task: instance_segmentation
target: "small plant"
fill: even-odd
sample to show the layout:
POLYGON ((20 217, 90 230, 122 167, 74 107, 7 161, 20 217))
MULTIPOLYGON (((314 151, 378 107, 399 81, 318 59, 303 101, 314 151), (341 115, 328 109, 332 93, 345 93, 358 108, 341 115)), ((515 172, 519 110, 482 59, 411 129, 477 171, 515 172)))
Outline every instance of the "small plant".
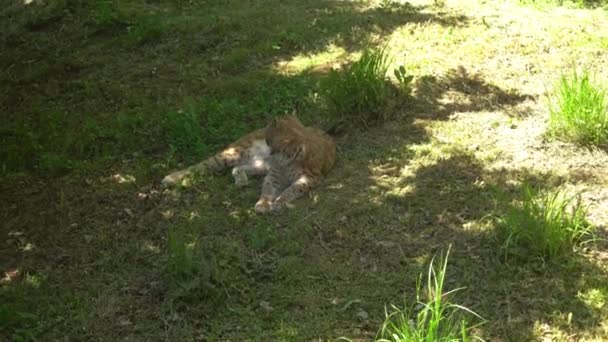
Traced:
POLYGON ((554 258, 571 251, 574 246, 594 240, 596 227, 586 221, 586 209, 581 203, 580 195, 570 196, 562 189, 540 194, 527 185, 523 189, 523 199, 521 206, 513 208, 499 223, 500 238, 506 255, 517 255, 526 256, 531 255, 546 259, 554 258))
POLYGON ((255 228, 248 231, 247 235, 249 244, 254 250, 259 251, 263 251, 268 249, 276 242, 278 238, 276 233, 276 229, 271 225, 266 224, 262 221, 260 221, 255 224, 255 228))
POLYGON ((393 313, 386 313, 386 318, 378 334, 377 342, 416 342, 469 341, 470 337, 470 330, 475 326, 469 326, 461 314, 465 312, 480 318, 476 313, 460 305, 451 303, 447 300, 447 296, 461 289, 444 292, 443 288, 446 274, 449 251, 440 262, 441 268, 437 271, 433 265, 434 257, 431 261, 427 276, 426 298, 421 298, 421 280, 417 281, 416 301, 413 305, 407 306, 403 309, 393 306, 393 313))
POLYGON ((413 79, 413 75, 408 75, 406 70, 404 66, 400 66, 398 69, 394 69, 394 74, 398 82, 400 90, 403 95, 409 95, 411 92, 411 83, 413 79))
POLYGON ((585 71, 580 75, 575 72, 569 76, 561 76, 555 91, 555 104, 550 107, 550 131, 553 135, 587 145, 608 147, 608 94, 607 90, 591 81, 589 73, 585 71))
POLYGON ((110 26, 121 23, 124 21, 123 15, 118 11, 117 6, 114 0, 96 0, 92 3, 93 7, 92 10, 93 18, 96 24, 102 26, 110 26))
POLYGON ((387 105, 390 94, 390 84, 386 77, 390 63, 389 53, 385 47, 378 50, 368 50, 364 52, 360 59, 349 66, 344 70, 331 72, 321 85, 323 91, 333 112, 343 119, 366 125, 370 123, 385 121, 388 117, 387 105))
POLYGON ((195 290, 200 289, 207 289, 211 288, 210 279, 211 275, 209 265, 198 241, 190 243, 186 243, 183 233, 179 232, 173 227, 168 233, 168 259, 166 268, 171 280, 173 293, 173 297, 178 298, 186 297, 195 290))
POLYGON ((160 16, 144 16, 137 19, 134 24, 128 27, 128 36, 130 40, 134 43, 138 44, 142 44, 156 40, 161 36, 166 27, 165 23, 162 21, 160 16))

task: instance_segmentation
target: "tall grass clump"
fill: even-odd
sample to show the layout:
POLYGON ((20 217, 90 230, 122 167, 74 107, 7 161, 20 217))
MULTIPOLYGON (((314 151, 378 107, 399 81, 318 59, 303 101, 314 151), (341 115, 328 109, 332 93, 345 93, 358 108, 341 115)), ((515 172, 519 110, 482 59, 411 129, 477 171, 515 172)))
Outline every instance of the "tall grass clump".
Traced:
POLYGON ((526 258, 532 256, 546 260, 558 257, 572 251, 574 247, 594 240, 596 227, 589 223, 586 219, 586 207, 582 205, 580 195, 573 196, 561 189, 540 193, 526 184, 523 188, 523 199, 520 206, 513 207, 499 222, 499 233, 506 256, 512 255, 526 258))
POLYGON ((424 342, 461 341, 467 341, 471 339, 480 339, 471 335, 471 329, 475 327, 468 324, 462 314, 466 313, 482 318, 472 311, 460 305, 449 302, 447 297, 460 289, 444 292, 444 283, 446 274, 449 250, 445 257, 440 259, 440 267, 437 271, 434 265, 434 257, 431 261, 427 275, 425 292, 421 290, 420 279, 417 284, 416 295, 417 299, 415 303, 402 309, 394 306, 392 312, 386 314, 386 318, 377 336, 377 342, 424 342))
POLYGON ((333 70, 321 84, 322 92, 325 96, 332 112, 343 120, 366 125, 383 121, 389 118, 389 113, 386 109, 391 93, 390 83, 388 82, 387 75, 391 61, 387 47, 379 49, 369 49, 364 52, 359 60, 351 64, 343 70, 333 70))
POLYGON ((554 99, 550 109, 550 131, 553 135, 567 140, 571 140, 586 145, 592 145, 602 147, 608 147, 608 91, 603 87, 592 81, 588 72, 584 71, 581 75, 575 72, 568 76, 564 75, 560 78, 555 90, 554 99))
POLYGON ((183 233, 172 227, 168 233, 168 256, 166 266, 166 270, 169 275, 170 279, 172 294, 172 298, 183 298, 189 296, 196 290, 203 293, 212 288, 210 281, 211 275, 210 268, 210 264, 203 251, 199 242, 195 241, 190 243, 187 242, 183 233))

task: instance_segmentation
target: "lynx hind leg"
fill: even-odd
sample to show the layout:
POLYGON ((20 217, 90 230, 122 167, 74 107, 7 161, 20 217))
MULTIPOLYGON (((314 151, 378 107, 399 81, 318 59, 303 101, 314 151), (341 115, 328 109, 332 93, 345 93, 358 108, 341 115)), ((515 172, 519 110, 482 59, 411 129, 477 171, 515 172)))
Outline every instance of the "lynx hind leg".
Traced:
POLYGON ((310 189, 314 186, 315 182, 306 176, 301 176, 282 192, 272 203, 270 207, 270 211, 277 211, 282 209, 288 206, 291 206, 291 202, 302 196, 310 191, 310 189))
POLYGON ((264 179, 262 189, 261 195, 259 199, 255 205, 255 211, 258 213, 264 213, 270 211, 273 202, 277 196, 279 191, 279 184, 275 181, 272 180, 276 177, 269 172, 264 179))

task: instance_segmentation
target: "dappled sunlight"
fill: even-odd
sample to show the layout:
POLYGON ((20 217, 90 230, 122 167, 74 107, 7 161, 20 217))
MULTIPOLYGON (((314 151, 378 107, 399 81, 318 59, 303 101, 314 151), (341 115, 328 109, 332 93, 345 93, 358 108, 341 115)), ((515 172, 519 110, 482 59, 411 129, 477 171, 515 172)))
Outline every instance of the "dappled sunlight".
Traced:
POLYGON ((125 184, 134 183, 136 180, 134 176, 126 174, 124 175, 118 173, 111 176, 111 179, 115 182, 119 184, 125 184))
POLYGON ((161 250, 157 242, 152 241, 148 240, 144 240, 142 245, 142 249, 145 251, 155 253, 153 254, 157 254, 161 253, 161 250))
POLYGON ((171 209, 165 209, 167 210, 162 210, 160 213, 163 219, 167 220, 173 218, 175 215, 175 210, 171 209))
POLYGON ((21 252, 33 252, 36 247, 34 243, 26 236, 25 232, 19 231, 9 231, 8 234, 8 238, 6 241, 7 244, 16 247, 17 250, 21 252))
POLYGON ((17 279, 21 276, 21 271, 17 268, 16 268, 4 272, 4 276, 0 279, 0 285, 7 285, 11 283, 17 279))
MULTIPOLYGON (((559 183, 549 169, 531 170, 513 165, 509 168, 499 168, 492 164, 494 159, 509 158, 500 154, 493 159, 489 159, 475 147, 474 140, 485 141, 482 133, 490 128, 510 124, 508 117, 498 114, 489 116, 490 120, 482 123, 487 126, 477 133, 468 131, 475 122, 468 121, 472 116, 455 115, 451 121, 431 123, 427 126, 430 142, 403 146, 403 160, 392 156, 386 158, 387 166, 377 162, 370 165, 370 184, 365 195, 370 199, 367 203, 386 215, 394 215, 389 228, 404 232, 416 231, 422 237, 436 237, 440 241, 452 241, 463 249, 484 242, 485 247, 476 246, 476 257, 467 256, 467 267, 483 262, 479 255, 493 255, 496 251, 493 238, 497 216, 510 201, 500 200, 499 192, 509 197, 516 196, 522 184, 528 183, 552 187, 559 183), (408 211, 408 217, 396 217, 393 213, 400 209, 408 211), (463 129, 471 135, 462 137, 463 129), (456 125, 452 131, 449 125, 456 125)), ((517 315, 525 317, 525 321, 509 322, 510 326, 523 326, 531 319, 538 323, 529 331, 532 336, 568 337, 581 334, 579 326, 569 323, 582 320, 588 322, 584 334, 601 328, 601 317, 606 315, 596 311, 603 310, 603 295, 590 286, 596 281, 606 278, 606 273, 596 267, 592 261, 581 258, 570 268, 579 269, 575 274, 568 272, 532 277, 522 274, 520 280, 508 280, 504 274, 492 275, 483 286, 478 285, 480 275, 474 276, 474 280, 463 274, 460 283, 468 284, 470 290, 482 297, 498 283, 513 289, 509 294, 513 298, 510 305, 519 308, 519 301, 535 296, 540 284, 552 283, 552 293, 530 305, 536 308, 517 315), (514 293, 523 279, 531 283, 521 294, 514 293), (583 276, 589 272, 597 275, 598 280, 590 281, 583 276), (576 315, 567 322, 568 312, 572 312, 576 315), (568 288, 565 284, 574 284, 575 288, 568 288)), ((490 325, 500 326, 501 319, 512 315, 514 308, 497 315, 484 302, 477 299, 468 299, 477 305, 474 309, 483 316, 490 319, 490 325)), ((486 134, 493 135, 491 128, 486 134)))
MULTIPOLYGON (((561 70, 587 66, 601 78, 608 76, 602 63, 608 44, 607 15, 602 11, 539 10, 508 2, 405 0, 340 1, 336 0, 242 2, 238 1, 183 2, 143 1, 38 1, 12 0, 12 9, 0 9, 6 89, 0 95, 8 120, 2 135, 11 155, 1 187, 6 203, 3 208, 5 248, 0 249, 0 311, 18 318, 6 330, 18 338, 55 339, 166 340, 325 340, 343 336, 362 341, 373 340, 385 313, 385 305, 415 298, 416 281, 434 255, 452 245, 448 280, 467 289, 457 293, 458 301, 489 321, 476 330, 485 340, 600 340, 608 335, 608 254, 605 241, 586 244, 554 263, 522 255, 524 263, 505 258, 497 233, 502 219, 520 203, 524 184, 550 190, 559 186, 580 194, 604 240, 608 234, 608 153, 548 140, 546 91, 561 70), (384 123, 335 131, 337 163, 324 182, 285 211, 261 216, 253 211, 261 190, 261 177, 240 189, 230 175, 197 175, 170 189, 159 184, 165 175, 210 156, 218 147, 264 125, 270 117, 297 110, 303 121, 327 128, 336 121, 321 87, 326 74, 359 59, 363 50, 387 44, 392 58, 386 81, 390 94, 384 123), (411 79, 411 94, 399 88, 394 69, 402 65, 411 79)), ((232 148, 224 157, 234 158, 240 151, 232 148)), ((347 91, 345 104, 354 97, 347 91)))
POLYGON ((23 280, 24 284, 34 288, 38 288, 41 286, 42 282, 42 277, 39 275, 31 274, 27 273, 29 274, 26 274, 23 280))
POLYGON ((587 290, 583 292, 578 292, 578 297, 587 305, 595 309, 601 309, 605 307, 608 300, 608 286, 603 288, 592 288, 587 290))
POLYGON ((433 75, 442 74, 461 65, 470 70, 492 70, 493 75, 488 75, 490 81, 500 87, 517 89, 528 94, 541 95, 544 91, 560 74, 552 71, 584 65, 606 77, 607 71, 594 62, 594 56, 605 50, 608 43, 608 21, 604 11, 583 11, 556 9, 549 10, 554 15, 540 15, 538 10, 519 5, 514 2, 499 2, 480 7, 478 1, 448 1, 446 9, 467 14, 471 16, 467 26, 442 26, 435 22, 419 23, 408 23, 396 29, 390 37, 390 44, 397 52, 397 62, 404 64, 417 75, 433 75), (580 26, 594 26, 593 32, 581 31, 580 26))
POLYGON ((533 333, 535 338, 541 340, 545 341, 545 340, 549 341, 560 340, 570 340, 573 336, 566 331, 550 324, 545 322, 537 321, 534 324, 533 333))
POLYGON ((352 60, 357 56, 355 54, 347 52, 344 48, 332 43, 326 47, 325 51, 309 54, 301 54, 291 57, 291 59, 279 61, 274 64, 273 70, 279 74, 286 75, 295 75, 307 71, 313 72, 326 73, 333 69, 339 69, 343 61, 352 60))
POLYGON ((517 173, 520 169, 542 174, 550 173, 555 181, 562 179, 571 179, 579 184, 575 192, 583 194, 584 203, 590 206, 589 219, 597 225, 601 225, 608 217, 604 208, 608 208, 608 194, 605 189, 608 184, 608 153, 601 151, 593 151, 557 141, 548 141, 545 134, 547 121, 536 115, 529 115, 522 117, 513 117, 506 115, 500 111, 484 113, 462 113, 452 116, 452 120, 434 122, 427 126, 427 132, 432 136, 434 141, 468 151, 480 161, 488 171, 517 173), (484 120, 478 118, 483 114, 484 120), (588 185, 580 184, 582 181, 588 185))
POLYGON ((188 215, 188 221, 192 221, 199 220, 201 217, 200 213, 197 211, 191 211, 188 215))

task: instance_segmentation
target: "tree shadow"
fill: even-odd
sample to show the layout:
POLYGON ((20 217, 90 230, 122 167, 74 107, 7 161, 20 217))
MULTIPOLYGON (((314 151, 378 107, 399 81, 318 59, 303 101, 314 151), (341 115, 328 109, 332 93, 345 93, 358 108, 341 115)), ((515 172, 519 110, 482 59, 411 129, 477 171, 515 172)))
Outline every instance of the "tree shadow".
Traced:
MULTIPOLYGON (((532 257, 521 260, 505 260, 500 241, 495 233, 496 219, 510 210, 514 200, 521 199, 521 188, 523 184, 553 189, 561 180, 549 174, 538 174, 527 171, 488 170, 471 153, 454 151, 450 156, 431 165, 419 167, 414 173, 388 185, 374 177, 374 186, 368 190, 368 194, 383 212, 408 212, 407 222, 392 232, 378 232, 378 240, 390 241, 409 250, 418 250, 399 255, 383 250, 387 255, 376 260, 404 257, 408 259, 424 256, 428 257, 446 250, 448 245, 452 245, 447 277, 451 287, 467 287, 456 295, 458 301, 488 320, 479 330, 484 338, 516 341, 533 339, 544 325, 570 336, 585 331, 589 333, 600 329, 602 313, 585 298, 589 293, 606 291, 603 286, 608 280, 608 272, 590 259, 573 253, 546 263, 532 257), (404 192, 395 191, 400 187, 404 192)), ((407 298, 413 298, 412 290, 406 290, 407 298)))
POLYGON ((518 105, 527 101, 534 101, 534 96, 522 94, 514 90, 505 90, 484 80, 483 76, 479 74, 471 74, 461 65, 459 68, 450 70, 447 74, 439 78, 432 76, 423 76, 418 79, 415 86, 416 92, 416 100, 413 105, 415 109, 432 118, 445 118, 456 112, 475 112, 501 110, 518 105))
MULTIPOLYGON (((405 280, 413 280, 434 252, 444 248, 449 240, 455 245, 450 280, 469 289, 461 294, 464 303, 490 320, 487 330, 490 336, 508 336, 504 326, 520 329, 525 336, 535 321, 572 306, 584 317, 593 317, 593 311, 576 298, 576 290, 586 291, 586 287, 565 286, 572 280, 584 282, 586 274, 598 274, 603 281, 603 273, 583 261, 567 278, 563 272, 516 270, 500 265, 489 233, 464 229, 466 224, 480 222, 494 209, 492 186, 506 189, 513 199, 518 188, 506 181, 513 177, 543 184, 546 175, 506 174, 485 171, 481 163, 465 153, 459 153, 401 178, 397 183, 369 177, 370 173, 396 178, 416 152, 403 148, 431 140, 416 119, 446 120, 457 111, 478 112, 517 105, 530 97, 499 88, 461 68, 440 78, 429 76, 419 78, 414 100, 402 108, 402 117, 363 134, 353 131, 340 138, 339 172, 329 176, 316 205, 315 194, 297 204, 303 207, 294 213, 257 220, 246 211, 253 205, 259 186, 239 193, 227 179, 210 181, 183 193, 175 203, 165 199, 170 196, 151 186, 167 170, 157 167, 146 171, 146 185, 111 186, 94 178, 40 185, 42 195, 34 202, 21 183, 5 191, 12 196, 11 208, 4 217, 17 217, 10 225, 25 232, 37 247, 28 256, 15 249, 2 253, 4 270, 22 264, 26 271, 49 273, 45 287, 27 304, 32 313, 41 307, 38 300, 74 291, 75 298, 91 299, 88 331, 69 331, 74 336, 142 336, 139 328, 114 318, 137 317, 155 332, 182 322, 199 326, 201 317, 229 323, 224 326, 196 327, 196 331, 217 333, 223 339, 262 336, 277 340, 271 331, 285 321, 305 322, 301 336, 312 339, 324 334, 351 333, 339 325, 360 325, 350 309, 359 305, 375 316, 363 322, 366 331, 375 331, 382 316, 382 306, 401 295, 405 280), (208 249, 217 253, 218 268, 224 271, 215 278, 221 285, 226 305, 180 305, 182 317, 166 316, 160 307, 167 290, 163 284, 163 252, 168 224, 187 224, 207 239, 208 249), (547 282, 556 284, 553 295, 568 301, 528 301, 542 298, 547 282), (105 296, 117 298, 108 312, 94 312, 105 296), (249 232, 260 227, 277 234, 261 237, 249 232), (460 94, 445 104, 441 98, 449 92, 460 94), (47 210, 23 219, 21 212, 38 213, 40 207, 47 210), (505 295, 504 302, 493 301, 497 292, 505 295), (101 289, 81 289, 89 284, 100 284, 101 289), (172 209, 176 219, 163 217, 172 209), (70 187, 65 193, 58 190, 63 185, 70 187), (330 313, 338 322, 324 319, 330 313)), ((8 82, 0 106, 11 117, 34 115, 41 110, 65 110, 77 116, 89 112, 115 113, 130 108, 154 107, 164 98, 163 106, 180 109, 185 98, 212 95, 237 99, 258 116, 244 117, 254 127, 263 115, 274 115, 291 109, 299 102, 309 124, 323 117, 314 97, 315 86, 324 73, 309 72, 293 76, 281 75, 270 67, 278 60, 325 51, 333 43, 348 52, 356 51, 406 23, 435 23, 446 26, 467 25, 467 17, 424 13, 424 8, 392 2, 385 8, 366 8, 356 1, 291 1, 268 0, 232 12, 230 6, 241 2, 209 2, 210 15, 194 27, 187 15, 156 41, 136 46, 123 42, 126 29, 124 22, 98 35, 89 17, 78 18, 79 5, 65 12, 59 6, 39 21, 25 20, 2 32, 4 80, 8 82), (252 75, 262 75, 244 82, 234 74, 252 75), (276 24, 271 28, 260 24, 267 20, 276 24), (132 98, 126 95, 127 89, 136 89, 132 98), (271 15, 264 15, 269 7, 276 9, 271 15)), ((152 133, 145 146, 164 143, 152 133)), ((81 2, 67 0, 68 7, 81 2)))
POLYGON ((439 16, 407 3, 391 3, 383 7, 370 6, 354 1, 299 1, 286 4, 282 1, 270 0, 254 4, 211 2, 201 8, 191 4, 176 4, 167 9, 165 4, 145 4, 145 12, 129 3, 107 2, 107 6, 76 1, 58 3, 34 2, 29 5, 13 0, 11 6, 6 6, 1 13, 0 40, 4 46, 0 67, 7 71, 1 75, 4 84, 11 85, 2 92, 0 107, 15 115, 26 100, 32 101, 25 94, 39 94, 53 97, 55 106, 62 107, 68 103, 78 106, 70 109, 120 111, 129 105, 122 94, 124 90, 104 80, 111 75, 120 83, 142 87, 145 91, 141 104, 152 97, 181 99, 199 94, 223 76, 257 71, 270 67, 274 62, 302 54, 312 54, 326 50, 329 44, 339 46, 349 52, 356 51, 382 36, 407 23, 435 23, 446 26, 465 25, 468 19, 464 16, 447 14, 439 16), (130 44, 126 38, 136 27, 148 25, 146 19, 155 15, 164 20, 159 37, 141 46, 130 44), (132 65, 138 65, 154 71, 153 80, 132 65), (99 36, 94 33, 109 26, 111 34, 99 36), (166 85, 180 83, 178 91, 166 85), (101 94, 100 98, 92 98, 90 92, 101 94), (86 80, 97 80, 97 85, 90 84, 86 80), (112 25, 119 25, 119 30, 111 29, 112 25), (88 101, 74 101, 89 97, 88 101), (78 108, 88 102, 90 106, 78 108))

